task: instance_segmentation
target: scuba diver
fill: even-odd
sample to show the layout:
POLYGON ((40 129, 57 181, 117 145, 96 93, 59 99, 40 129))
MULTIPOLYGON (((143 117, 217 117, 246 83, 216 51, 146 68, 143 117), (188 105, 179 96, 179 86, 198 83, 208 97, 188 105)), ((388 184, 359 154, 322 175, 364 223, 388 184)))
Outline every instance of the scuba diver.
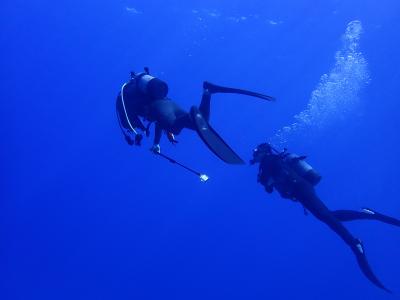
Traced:
POLYGON ((282 152, 279 152, 267 143, 263 143, 253 150, 253 158, 250 162, 251 165, 259 163, 258 182, 263 185, 268 193, 272 193, 275 188, 283 198, 290 199, 303 205, 305 212, 308 210, 318 219, 327 225, 343 239, 353 252, 362 271, 371 282, 380 288, 391 293, 379 280, 373 272, 367 260, 362 242, 351 234, 341 222, 357 220, 375 220, 396 226, 400 226, 400 220, 395 219, 377 212, 369 208, 364 208, 360 211, 346 210, 339 210, 331 211, 319 198, 316 194, 314 187, 320 182, 321 176, 305 161, 306 157, 290 153, 286 149, 282 152))
POLYGON ((142 133, 145 133, 148 138, 151 124, 155 122, 155 130, 153 147, 150 149, 155 153, 160 154, 160 141, 164 132, 167 136, 168 140, 173 144, 177 143, 175 136, 179 134, 184 128, 195 130, 206 145, 213 153, 226 163, 233 164, 244 164, 244 162, 218 134, 209 124, 211 95, 218 93, 230 93, 246 95, 263 99, 269 101, 274 101, 273 97, 245 90, 218 86, 208 82, 203 82, 203 94, 199 107, 192 106, 189 112, 185 111, 175 102, 167 97, 168 91, 168 85, 163 81, 149 74, 149 68, 145 68, 143 73, 137 73, 131 72, 131 79, 123 85, 118 95, 116 106, 119 123, 126 140, 131 145, 140 145, 143 137, 142 133), (143 121, 147 121, 148 125, 144 126, 143 121))

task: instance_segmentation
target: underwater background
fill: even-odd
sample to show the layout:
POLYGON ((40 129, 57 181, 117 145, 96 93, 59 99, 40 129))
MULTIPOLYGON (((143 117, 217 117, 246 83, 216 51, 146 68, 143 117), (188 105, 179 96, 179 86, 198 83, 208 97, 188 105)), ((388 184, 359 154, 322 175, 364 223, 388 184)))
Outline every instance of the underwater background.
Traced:
MULTIPOLYGON (((400 2, 396 0, 344 0, 154 1, 93 1, 3 0, 0 5, 1 146, 0 229, 0 299, 381 299, 395 298, 371 284, 362 274, 350 249, 326 226, 310 215, 305 217, 301 205, 280 198, 276 193, 268 195, 256 181, 257 167, 226 165, 209 151, 194 132, 183 130, 175 147, 162 139, 162 152, 211 176, 207 183, 150 153, 151 137, 140 147, 128 147, 119 129, 115 111, 115 97, 131 71, 140 71, 147 65, 153 74, 168 82, 171 97, 187 109, 200 102, 203 81, 252 90, 275 96, 278 101, 270 103, 239 95, 215 95, 212 99, 211 124, 243 159, 250 159, 252 149, 262 141, 271 141, 278 147, 308 156, 308 161, 324 176, 316 191, 331 209, 358 209, 364 206, 400 218, 399 180, 400 58, 400 2)), ((346 223, 353 234, 363 241, 370 264, 381 281, 398 295, 400 291, 400 228, 372 221, 346 223)))

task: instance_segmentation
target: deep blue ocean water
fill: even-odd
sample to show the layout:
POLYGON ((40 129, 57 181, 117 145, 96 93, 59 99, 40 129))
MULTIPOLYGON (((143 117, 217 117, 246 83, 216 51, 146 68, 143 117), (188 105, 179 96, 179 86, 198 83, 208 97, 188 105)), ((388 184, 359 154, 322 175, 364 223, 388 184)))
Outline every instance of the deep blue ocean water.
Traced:
MULTIPOLYGON (((136 1, 38 1, 4 0, 0 5, 1 146, 0 229, 0 299, 139 299, 391 299, 395 298, 376 288, 361 273, 351 251, 331 230, 310 215, 305 218, 301 206, 273 194, 268 196, 256 182, 257 167, 225 165, 208 150, 194 132, 185 131, 177 137, 179 144, 175 148, 163 139, 161 151, 211 176, 209 182, 203 184, 194 176, 149 152, 151 138, 141 147, 128 147, 120 132, 115 113, 115 97, 132 70, 139 71, 145 66, 169 84, 171 97, 187 109, 200 101, 203 81, 253 90, 276 96, 275 104, 243 96, 231 95, 213 95, 211 124, 246 161, 257 143, 268 140, 300 154, 308 154, 308 161, 324 176, 316 191, 331 209, 356 209, 366 206, 400 218, 399 179, 400 57, 400 2, 393 0, 364 0, 136 1)), ((376 222, 353 222, 345 225, 364 243, 370 263, 380 279, 398 295, 400 291, 400 229, 376 222)))

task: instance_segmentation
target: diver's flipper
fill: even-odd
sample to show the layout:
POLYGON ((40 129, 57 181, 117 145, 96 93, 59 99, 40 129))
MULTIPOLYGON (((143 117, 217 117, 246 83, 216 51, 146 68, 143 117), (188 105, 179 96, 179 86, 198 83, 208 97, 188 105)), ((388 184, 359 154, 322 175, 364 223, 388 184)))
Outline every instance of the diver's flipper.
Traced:
POLYGON ((369 208, 363 208, 362 211, 367 214, 371 215, 371 219, 377 220, 385 223, 400 227, 400 220, 395 218, 384 215, 373 210, 369 208))
POLYGON ((274 97, 258 93, 245 90, 241 89, 225 87, 219 86, 206 81, 203 84, 203 88, 208 90, 211 93, 229 93, 246 95, 263 99, 269 101, 275 101, 274 97))
POLYGON ((246 164, 226 143, 215 131, 208 123, 203 117, 199 110, 196 106, 193 106, 190 112, 195 128, 198 134, 203 141, 210 150, 223 161, 229 164, 246 164))
POLYGON ((356 245, 352 247, 352 249, 356 256, 357 260, 358 263, 361 269, 364 274, 373 284, 389 293, 393 293, 385 287, 379 280, 373 272, 366 258, 364 248, 360 240, 356 245))

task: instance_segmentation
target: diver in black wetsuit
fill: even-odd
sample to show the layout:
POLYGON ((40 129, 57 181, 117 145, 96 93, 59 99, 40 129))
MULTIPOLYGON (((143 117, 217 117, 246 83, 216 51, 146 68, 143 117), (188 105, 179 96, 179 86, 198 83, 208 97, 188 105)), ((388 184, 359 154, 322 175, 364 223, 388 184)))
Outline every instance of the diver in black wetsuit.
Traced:
POLYGON ((193 106, 189 112, 182 109, 178 104, 167 97, 168 91, 168 87, 166 83, 150 75, 149 71, 146 67, 144 72, 139 74, 131 73, 131 80, 123 85, 117 99, 117 113, 120 126, 128 143, 139 145, 142 139, 142 134, 138 133, 137 128, 149 136, 149 128, 151 123, 155 122, 155 133, 152 151, 160 154, 160 148, 159 144, 161 139, 162 133, 165 132, 170 142, 177 143, 174 136, 179 134, 183 128, 195 130, 209 149, 221 159, 226 162, 232 164, 244 164, 243 160, 230 148, 208 123, 210 116, 210 107, 211 95, 217 93, 233 93, 247 95, 271 101, 275 98, 266 95, 239 89, 223 87, 212 84, 208 82, 203 82, 203 94, 199 108, 193 106), (141 120, 148 120, 149 124, 146 128, 141 120))
POLYGON ((371 220, 377 220, 391 225, 400 226, 400 220, 381 214, 371 209, 365 208, 361 211, 343 210, 330 211, 318 197, 315 192, 314 186, 320 181, 321 177, 309 164, 304 161, 306 157, 288 153, 286 150, 279 153, 269 144, 265 143, 259 145, 253 152, 253 157, 251 164, 259 163, 259 167, 258 182, 262 184, 268 193, 272 193, 275 188, 283 198, 289 199, 301 203, 305 209, 311 212, 314 216, 327 225, 340 236, 351 249, 356 256, 359 266, 368 279, 377 286, 389 292, 378 279, 374 274, 367 261, 363 245, 360 240, 352 236, 350 232, 343 226, 342 222, 349 221, 366 219, 371 220))

